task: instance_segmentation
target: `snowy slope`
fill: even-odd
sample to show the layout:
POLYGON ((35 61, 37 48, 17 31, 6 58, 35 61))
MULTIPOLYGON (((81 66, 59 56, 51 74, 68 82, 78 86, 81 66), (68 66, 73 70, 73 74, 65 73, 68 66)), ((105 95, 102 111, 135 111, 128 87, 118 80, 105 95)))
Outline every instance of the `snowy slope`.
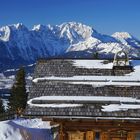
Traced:
POLYGON ((14 82, 15 76, 14 75, 12 76, 7 76, 9 77, 4 76, 1 72, 0 75, 0 90, 3 89, 10 89, 12 85, 14 82))
POLYGON ((111 36, 103 35, 99 33, 96 32, 96 35, 95 33, 89 38, 76 44, 71 45, 67 50, 67 54, 64 56, 70 56, 74 57, 76 54, 76 57, 82 57, 85 52, 86 56, 84 54, 84 57, 93 57, 93 54, 98 51, 100 58, 113 58, 114 54, 119 51, 121 50, 125 50, 129 55, 130 57, 135 58, 140 58, 140 41, 126 32, 117 32, 115 33, 111 36), (79 52, 79 55, 77 55, 77 52, 79 52))
POLYGON ((112 35, 112 36, 100 34, 96 30, 89 26, 85 25, 81 23, 71 22, 67 22, 69 23, 64 23, 60 25, 34 25, 33 29, 29 29, 21 23, 5 26, 0 28, 0 53, 1 51, 0 60, 0 70, 11 68, 16 66, 20 66, 22 64, 27 64, 35 62, 39 58, 44 58, 54 56, 77 57, 91 57, 94 52, 98 52, 101 57, 105 57, 112 58, 118 50, 124 49, 129 53, 131 57, 140 57, 140 41, 128 33, 122 33, 118 32, 112 35))
POLYGON ((50 122, 44 122, 40 119, 32 119, 28 120, 22 119, 16 119, 18 120, 14 120, 4 121, 0 122, 0 140, 38 140, 52 140, 52 136, 53 137, 51 133, 51 127, 49 123, 50 122))

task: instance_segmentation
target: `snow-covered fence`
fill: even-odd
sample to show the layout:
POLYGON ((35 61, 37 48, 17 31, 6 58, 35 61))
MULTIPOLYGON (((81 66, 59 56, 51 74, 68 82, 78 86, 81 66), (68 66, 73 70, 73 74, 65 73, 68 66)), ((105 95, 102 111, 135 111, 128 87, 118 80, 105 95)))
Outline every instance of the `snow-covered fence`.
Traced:
POLYGON ((8 120, 16 118, 15 117, 15 112, 11 111, 8 112, 0 113, 0 121, 8 120))

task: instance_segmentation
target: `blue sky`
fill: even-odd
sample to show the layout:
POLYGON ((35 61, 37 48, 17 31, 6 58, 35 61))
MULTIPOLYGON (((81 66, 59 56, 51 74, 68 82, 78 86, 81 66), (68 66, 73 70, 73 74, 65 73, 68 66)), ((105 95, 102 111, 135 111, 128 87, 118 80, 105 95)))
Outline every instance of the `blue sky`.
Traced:
POLYGON ((132 34, 138 38, 140 38, 140 0, 0 0, 0 26, 1 26, 9 24, 18 23, 19 22, 24 24, 30 28, 35 24, 51 24, 55 25, 56 24, 60 24, 64 22, 72 21, 81 22, 88 25, 92 26, 99 32, 106 34, 111 34, 117 31, 126 31, 132 34))

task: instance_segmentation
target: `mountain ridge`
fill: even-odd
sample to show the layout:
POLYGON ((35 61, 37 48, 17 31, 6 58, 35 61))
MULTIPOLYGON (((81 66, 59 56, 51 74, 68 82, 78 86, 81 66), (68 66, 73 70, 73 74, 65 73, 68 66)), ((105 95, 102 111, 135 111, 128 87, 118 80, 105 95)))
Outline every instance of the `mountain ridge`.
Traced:
POLYGON ((39 58, 44 58, 61 56, 62 57, 85 58, 89 58, 93 57, 93 53, 98 52, 101 58, 113 58, 114 54, 118 51, 122 49, 129 53, 130 58, 140 58, 140 41, 128 33, 126 32, 117 32, 112 35, 108 35, 102 34, 98 32, 92 27, 85 25, 81 23, 73 22, 66 22, 60 25, 43 25, 39 24, 34 26, 32 29, 28 29, 25 25, 21 23, 0 27, 0 53, 1 51, 0 60, 0 64, 1 68, 5 69, 6 68, 10 68, 14 66, 18 66, 35 62, 39 58))

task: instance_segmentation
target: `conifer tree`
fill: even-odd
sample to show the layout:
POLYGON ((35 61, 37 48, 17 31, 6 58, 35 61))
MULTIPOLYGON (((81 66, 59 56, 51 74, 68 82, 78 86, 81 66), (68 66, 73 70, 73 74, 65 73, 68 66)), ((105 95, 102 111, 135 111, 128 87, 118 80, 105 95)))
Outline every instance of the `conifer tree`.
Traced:
POLYGON ((3 104, 1 98, 0 100, 0 114, 4 112, 4 109, 3 104))
POLYGON ((93 54, 93 58, 95 59, 99 59, 99 54, 100 53, 96 52, 94 53, 93 54))
POLYGON ((11 92, 10 100, 8 101, 10 101, 9 106, 10 104, 10 109, 17 112, 20 110, 24 110, 26 106, 27 99, 26 86, 25 77, 25 73, 24 68, 21 68, 17 73, 15 82, 12 87, 11 92))

